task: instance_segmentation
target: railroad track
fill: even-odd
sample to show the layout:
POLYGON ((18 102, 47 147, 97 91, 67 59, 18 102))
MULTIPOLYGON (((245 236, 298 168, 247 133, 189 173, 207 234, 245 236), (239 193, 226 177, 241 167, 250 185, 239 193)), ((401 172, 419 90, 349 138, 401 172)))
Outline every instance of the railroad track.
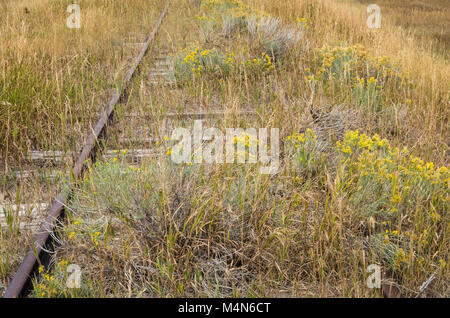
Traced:
MULTIPOLYGON (((182 107, 170 107, 153 111, 148 104, 143 106, 148 95, 163 91, 177 92, 170 56, 172 48, 168 45, 169 39, 162 37, 158 39, 161 44, 149 55, 150 63, 142 63, 144 57, 153 45, 163 20, 166 16, 170 4, 168 0, 165 5, 153 30, 145 42, 128 43, 130 47, 140 46, 141 48, 131 67, 124 77, 121 90, 115 91, 104 111, 98 115, 99 119, 90 132, 83 147, 77 151, 51 150, 33 150, 28 153, 25 163, 29 164, 30 169, 13 170, 12 177, 14 181, 26 184, 34 190, 39 189, 39 201, 34 198, 25 198, 19 203, 7 205, 0 200, 0 226, 12 226, 7 220, 13 218, 20 220, 19 224, 14 224, 21 230, 30 230, 36 234, 31 247, 9 285, 3 297, 9 298, 24 297, 31 291, 33 278, 38 276, 38 266, 43 265, 47 268, 51 267, 51 257, 57 247, 57 234, 55 230, 63 225, 65 210, 71 198, 72 186, 64 191, 58 190, 61 184, 74 184, 77 179, 81 178, 86 170, 88 161, 107 160, 126 152, 126 162, 139 163, 160 155, 155 146, 170 135, 172 129, 180 125, 192 123, 193 120, 200 120, 214 125, 229 115, 248 118, 258 114, 253 110, 236 110, 230 111, 218 106, 213 108, 205 107, 182 107), (144 82, 147 87, 142 88, 132 81, 140 69, 138 73, 146 73, 140 84, 144 82), (130 97, 141 89, 145 93, 136 101, 130 101, 130 97)), ((184 104, 182 100, 172 101, 172 105, 184 104)))
MULTIPOLYGON (((106 130, 108 125, 112 124, 116 106, 121 102, 125 101, 132 78, 136 75, 137 71, 157 33, 165 17, 171 0, 167 0, 165 5, 153 30, 144 43, 140 44, 142 47, 137 57, 123 79, 121 89, 115 91, 105 110, 102 113, 97 123, 90 134, 81 152, 75 160, 69 160, 73 155, 59 151, 48 152, 36 151, 31 153, 28 159, 32 161, 40 160, 43 161, 50 161, 54 166, 64 162, 69 166, 73 166, 71 173, 74 178, 80 178, 86 169, 86 164, 89 158, 95 162, 99 150, 103 148, 103 141, 107 139, 108 135, 106 130)), ((54 231, 64 218, 65 212, 65 207, 70 197, 70 191, 61 191, 48 207, 47 218, 42 222, 42 226, 33 240, 32 245, 8 287, 4 295, 5 298, 14 298, 26 296, 30 291, 32 287, 32 280, 38 273, 37 269, 41 264, 48 267, 52 252, 55 248, 56 244, 55 238, 57 234, 54 231)), ((7 208, 9 211, 13 211, 17 215, 33 215, 37 214, 37 210, 32 208, 33 204, 26 204, 7 208)), ((20 178, 27 178, 37 171, 19 171, 20 178)), ((41 209, 46 209, 45 203, 36 205, 41 209)), ((139 155, 146 155, 145 150, 137 153, 139 155)), ((57 174, 49 172, 50 177, 57 174)), ((6 211, 6 208, 2 205, 2 210, 6 211)), ((6 218, 8 213, 4 213, 6 218)))

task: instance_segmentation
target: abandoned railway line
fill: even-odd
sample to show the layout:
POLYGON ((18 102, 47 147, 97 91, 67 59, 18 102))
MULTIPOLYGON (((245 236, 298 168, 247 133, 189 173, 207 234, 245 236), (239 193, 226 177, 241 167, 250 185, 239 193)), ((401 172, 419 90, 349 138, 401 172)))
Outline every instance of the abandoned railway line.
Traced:
MULTIPOLYGON (((449 171, 446 158, 443 103, 448 91, 428 79, 446 79, 442 61, 421 53, 413 58, 431 66, 415 72, 411 57, 397 55, 387 43, 402 43, 403 32, 360 32, 366 27, 366 7, 348 5, 358 15, 347 15, 346 5, 324 1, 312 10, 309 1, 287 1, 284 5, 268 0, 189 0, 183 1, 157 0, 86 2, 78 10, 83 22, 79 30, 72 30, 59 3, 36 1, 36 7, 25 8, 11 0, 6 0, 7 11, 0 16, 6 35, 0 42, 0 64, 7 66, 0 74, 0 133, 5 140, 0 146, 0 296, 7 298, 30 297, 365 297, 444 297, 448 295, 448 193, 449 171), (424 132, 433 131, 434 143, 429 143, 424 132), (47 23, 37 24, 45 16, 47 23)), ((412 39, 404 47, 414 52, 417 46, 412 39)))
MULTIPOLYGON (((90 133, 84 146, 78 156, 75 152, 69 153, 65 151, 46 151, 34 150, 29 152, 26 160, 30 162, 33 167, 39 166, 43 168, 27 170, 27 169, 14 171, 15 180, 23 180, 37 175, 47 184, 52 180, 58 179, 58 167, 65 165, 72 167, 70 177, 76 179, 81 178, 85 172, 87 163, 89 159, 95 162, 98 158, 99 153, 106 158, 113 156, 121 150, 110 150, 102 151, 109 136, 107 129, 113 122, 116 106, 125 101, 133 79, 156 36, 167 13, 171 0, 167 0, 165 5, 153 29, 145 43, 136 43, 141 46, 140 51, 133 64, 124 77, 121 89, 115 92, 103 113, 100 114, 100 118, 90 133)), ((5 298, 13 298, 27 296, 32 287, 32 278, 39 274, 37 270, 40 265, 49 266, 51 253, 55 248, 55 229, 63 222, 66 204, 70 198, 71 185, 63 190, 53 197, 56 188, 61 188, 56 181, 47 197, 41 197, 44 202, 29 204, 25 203, 18 205, 1 205, 0 210, 5 212, 1 222, 1 226, 7 226, 8 214, 12 213, 29 221, 23 222, 18 226, 23 230, 27 226, 31 226, 32 232, 36 233, 33 243, 9 285, 4 295, 5 298), (45 202, 52 196, 52 204, 45 202), (46 215, 45 220, 41 219, 46 215)), ((161 78, 167 77, 169 64, 166 57, 163 61, 157 57, 152 76, 152 84, 161 83, 161 78)), ((127 158, 136 161, 152 155, 152 149, 132 149, 127 153, 127 158)), ((165 79, 163 85, 172 85, 173 83, 165 79)), ((140 116, 131 113, 132 117, 140 116)))
MULTIPOLYGON (((16 231, 28 231, 34 235, 31 246, 17 271, 7 287, 4 298, 26 297, 32 289, 32 279, 39 275, 38 268, 42 265, 51 269, 51 257, 58 244, 57 229, 63 226, 67 207, 73 188, 84 175, 88 164, 92 164, 99 160, 110 160, 120 154, 125 154, 125 160, 132 165, 162 155, 155 149, 161 140, 167 139, 171 131, 179 125, 196 120, 208 121, 213 124, 230 114, 219 107, 215 109, 167 109, 164 113, 157 115, 129 105, 129 93, 135 89, 133 81, 137 73, 145 72, 147 85, 163 89, 178 90, 173 74, 173 66, 169 56, 172 47, 167 44, 168 39, 159 39, 161 45, 155 45, 156 38, 170 7, 170 0, 165 5, 152 31, 145 42, 125 43, 124 46, 139 47, 139 53, 132 62, 130 67, 122 81, 121 89, 116 90, 103 112, 97 114, 100 118, 84 137, 85 141, 78 141, 74 150, 47 150, 33 149, 28 152, 20 168, 10 167, 9 182, 26 185, 25 190, 33 189, 34 196, 20 198, 18 205, 17 198, 0 198, 0 223, 2 227, 13 226, 16 231), (150 65, 142 71, 143 64, 150 65), (122 107, 122 111, 118 112, 118 107, 122 107), (16 203, 8 204, 8 200, 16 203), (149 53, 154 46, 154 52, 149 53)), ((254 110, 233 110, 232 115, 246 118, 259 116, 254 110)))

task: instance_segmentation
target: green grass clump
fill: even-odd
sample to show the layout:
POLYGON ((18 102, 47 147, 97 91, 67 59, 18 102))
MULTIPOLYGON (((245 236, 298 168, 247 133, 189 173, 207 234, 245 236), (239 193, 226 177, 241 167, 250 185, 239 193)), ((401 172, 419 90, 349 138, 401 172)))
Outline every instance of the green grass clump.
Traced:
POLYGON ((280 19, 267 16, 258 17, 253 15, 247 19, 247 28, 249 33, 250 39, 255 45, 260 47, 265 50, 266 53, 270 55, 272 59, 278 61, 294 49, 302 39, 304 30, 302 24, 292 25, 284 25, 280 19))
POLYGON ((263 11, 253 9, 239 1, 228 1, 203 1, 202 6, 203 16, 198 17, 202 29, 208 40, 210 35, 214 29, 217 31, 221 28, 221 35, 226 38, 230 38, 234 35, 244 35, 248 36, 248 41, 251 42, 251 46, 258 46, 258 50, 264 50, 265 53, 271 57, 273 61, 277 60, 297 45, 300 41, 304 32, 308 26, 306 20, 298 20, 297 25, 283 25, 280 19, 271 17, 263 11))
MULTIPOLYGON (((142 210, 142 206, 151 206, 152 198, 147 196, 145 192, 150 191, 151 187, 143 175, 141 170, 131 165, 126 166, 123 162, 123 158, 127 151, 123 151, 119 156, 104 164, 97 164, 95 173, 91 173, 84 182, 82 187, 86 192, 91 194, 88 199, 97 204, 101 202, 103 204, 101 208, 109 211, 117 217, 127 220, 139 220, 146 216, 146 210, 142 210), (135 202, 132 206, 129 202, 135 202), (120 182, 115 181, 120 180, 120 182)), ((76 208, 82 207, 81 202, 75 200, 73 204, 76 208)))
MULTIPOLYGON (((183 84, 196 82, 197 80, 218 79, 230 78, 232 74, 243 75, 244 73, 251 78, 259 78, 264 75, 272 73, 276 69, 272 59, 267 53, 263 52, 255 57, 248 54, 244 56, 237 57, 231 52, 223 53, 216 49, 202 49, 198 46, 191 50, 185 49, 173 57, 174 69, 174 76, 179 84, 183 84)), ((239 79, 239 77, 232 77, 232 79, 239 79)))
MULTIPOLYGON (((162 147, 162 158, 136 168, 130 167, 121 157, 92 166, 90 175, 75 192, 74 200, 70 206, 69 222, 64 229, 64 248, 59 250, 58 257, 83 267, 83 281, 89 282, 89 296, 120 296, 127 292, 121 284, 128 277, 132 277, 132 295, 163 297, 171 295, 205 297, 240 296, 263 295, 271 289, 260 286, 274 284, 278 281, 289 281, 278 275, 273 265, 274 260, 285 269, 296 262, 294 251, 295 240, 287 239, 294 234, 295 214, 283 213, 277 209, 284 206, 285 199, 275 194, 276 185, 268 183, 270 177, 258 174, 256 165, 225 165, 221 167, 198 165, 176 165, 162 147), (98 260, 80 263, 83 258, 91 259, 94 254, 98 260), (269 274, 271 279, 265 283, 261 278, 269 274), (109 277, 105 281, 98 277, 109 277)), ((237 138, 236 142, 251 143, 244 138, 237 138)), ((44 276, 39 283, 46 286, 48 280, 44 276)), ((43 287, 36 292, 46 292, 43 287)))

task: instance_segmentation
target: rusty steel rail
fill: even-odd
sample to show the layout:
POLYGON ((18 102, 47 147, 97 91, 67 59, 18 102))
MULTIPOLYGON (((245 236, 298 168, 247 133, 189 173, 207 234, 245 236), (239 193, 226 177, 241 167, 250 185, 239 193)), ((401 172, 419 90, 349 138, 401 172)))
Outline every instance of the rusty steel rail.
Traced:
MULTIPOLYGON (((38 274, 38 269, 40 265, 49 266, 50 260, 50 255, 54 250, 57 244, 55 240, 56 235, 55 231, 65 217, 65 207, 71 196, 72 189, 62 190, 51 205, 48 216, 39 232, 34 239, 31 247, 9 285, 5 293, 4 298, 15 298, 27 296, 32 287, 32 278, 38 274)), ((130 81, 134 76, 149 47, 160 27, 171 1, 167 1, 152 32, 148 38, 132 66, 126 74, 122 82, 122 87, 115 92, 108 105, 95 126, 77 160, 72 171, 75 180, 81 177, 85 170, 88 159, 95 161, 97 151, 103 146, 98 141, 107 138, 106 129, 108 124, 112 122, 115 108, 116 105, 126 97, 127 92, 130 81)))

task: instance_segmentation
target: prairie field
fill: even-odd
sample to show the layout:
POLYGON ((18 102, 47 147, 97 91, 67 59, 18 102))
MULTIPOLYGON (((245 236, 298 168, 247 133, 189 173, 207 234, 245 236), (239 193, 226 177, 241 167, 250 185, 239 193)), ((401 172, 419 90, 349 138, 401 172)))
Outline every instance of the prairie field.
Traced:
POLYGON ((0 295, 4 293, 40 226, 48 205, 63 187, 74 187, 63 224, 58 229, 58 245, 49 267, 41 266, 33 282, 32 297, 450 297, 449 112, 449 2, 444 0, 420 1, 377 1, 382 17, 380 28, 368 28, 367 0, 193 0, 171 1, 167 14, 125 97, 118 106, 99 160, 90 163, 82 179, 74 180, 69 170, 92 128, 153 28, 167 0, 79 0, 81 28, 67 28, 69 0, 0 0, 0 295), (187 154, 174 137, 176 127, 194 133, 194 149, 179 163, 174 154, 187 154), (381 282, 375 288, 368 283, 373 265, 381 269, 381 282), (200 124, 210 136, 195 144, 195 128, 200 124), (218 160, 223 149, 232 151, 231 163, 218 160), (74 287, 67 283, 76 267, 80 282, 74 287), (230 140, 218 140, 230 128, 236 129, 230 140), (267 174, 267 162, 276 166, 267 174), (261 160, 264 150, 269 160, 261 160))
MULTIPOLYGON (((435 54, 439 54, 443 56, 448 60, 450 47, 450 22, 448 18, 450 13, 450 3, 445 0, 415 1, 401 0, 394 1, 384 0, 375 2, 383 9, 383 16, 396 26, 403 29, 418 40, 417 45, 426 48, 435 54)), ((373 2, 366 0, 358 0, 358 2, 364 5, 367 5, 373 2)))

